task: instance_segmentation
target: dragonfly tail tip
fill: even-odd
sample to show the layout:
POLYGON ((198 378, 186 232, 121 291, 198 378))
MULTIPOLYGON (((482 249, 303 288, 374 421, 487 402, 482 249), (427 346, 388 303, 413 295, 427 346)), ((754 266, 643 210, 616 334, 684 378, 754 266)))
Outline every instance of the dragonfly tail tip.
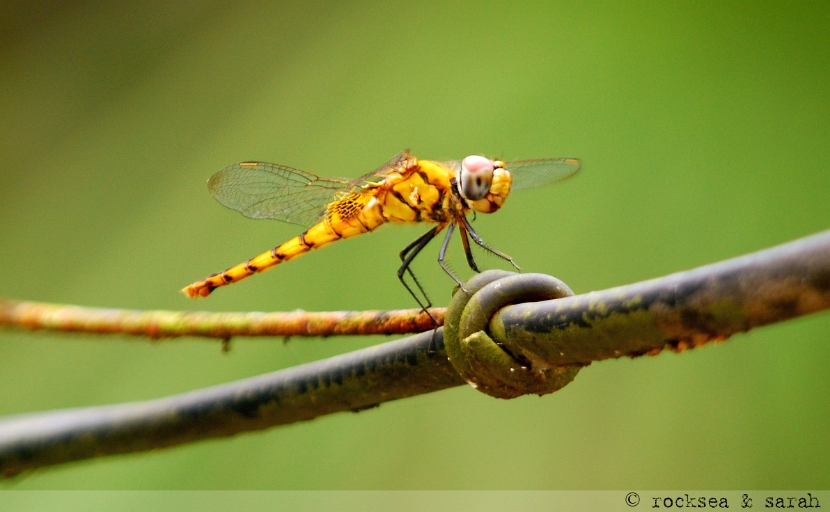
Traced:
POLYGON ((200 287, 192 284, 180 290, 182 294, 190 298, 195 299, 202 297, 207 297, 212 290, 208 287, 200 287))

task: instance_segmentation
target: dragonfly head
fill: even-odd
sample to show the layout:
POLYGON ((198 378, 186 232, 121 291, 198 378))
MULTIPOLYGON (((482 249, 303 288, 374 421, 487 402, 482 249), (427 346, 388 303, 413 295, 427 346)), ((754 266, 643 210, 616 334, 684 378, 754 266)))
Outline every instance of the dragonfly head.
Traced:
POLYGON ((492 213, 501 207, 509 192, 511 181, 510 173, 504 167, 504 163, 500 161, 494 161, 480 155, 471 155, 462 160, 458 178, 459 192, 475 211, 483 213, 492 213))
POLYGON ((486 196, 489 191, 492 181, 495 168, 492 161, 485 157, 477 155, 471 155, 462 160, 459 176, 459 190, 462 196, 469 201, 474 201, 482 199, 486 196))

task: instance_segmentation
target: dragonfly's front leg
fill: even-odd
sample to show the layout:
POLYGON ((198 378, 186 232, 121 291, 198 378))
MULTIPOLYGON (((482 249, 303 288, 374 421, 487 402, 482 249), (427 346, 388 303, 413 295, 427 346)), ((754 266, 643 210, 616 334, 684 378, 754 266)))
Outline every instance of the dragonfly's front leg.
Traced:
POLYGON ((469 233, 474 242, 482 248, 507 261, 518 270, 521 270, 519 266, 514 262, 513 258, 487 245, 474 230, 466 217, 461 216, 460 219, 464 227, 469 233))

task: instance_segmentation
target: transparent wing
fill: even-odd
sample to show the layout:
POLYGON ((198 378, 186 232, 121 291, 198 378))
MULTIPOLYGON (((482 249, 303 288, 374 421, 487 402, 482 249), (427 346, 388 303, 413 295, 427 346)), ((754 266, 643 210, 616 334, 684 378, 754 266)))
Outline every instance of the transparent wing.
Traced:
POLYGON ((545 185, 568 178, 580 170, 581 162, 574 158, 551 158, 547 159, 539 159, 519 160, 506 163, 505 168, 510 171, 512 178, 511 190, 516 190, 545 185))
POLYGON ((400 170, 408 165, 410 159, 415 160, 410 155, 410 149, 405 149, 397 155, 377 169, 357 179, 352 182, 353 187, 357 187, 369 183, 375 183, 381 181, 374 178, 383 177, 393 172, 400 170))
POLYGON ((345 178, 334 178, 322 179, 312 174, 280 165, 261 162, 243 162, 226 167, 212 176, 208 182, 208 188, 213 197, 223 205, 237 211, 250 218, 259 219, 273 219, 296 224, 307 227, 317 223, 326 206, 338 193, 350 190, 353 186, 353 181, 345 178))

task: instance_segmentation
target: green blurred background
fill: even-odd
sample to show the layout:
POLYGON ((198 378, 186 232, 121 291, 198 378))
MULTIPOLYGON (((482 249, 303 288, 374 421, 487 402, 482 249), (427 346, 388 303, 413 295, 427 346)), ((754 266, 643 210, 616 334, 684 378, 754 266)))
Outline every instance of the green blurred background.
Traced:
MULTIPOLYGON (((257 254, 297 234, 295 225, 248 220, 216 203, 206 191, 205 180, 223 166, 249 158, 282 163, 324 175, 360 176, 408 146, 421 158, 441 160, 479 153, 506 159, 572 155, 584 159, 583 173, 563 184, 516 193, 495 216, 479 215, 475 226, 488 243, 514 256, 524 270, 557 275, 579 293, 620 285, 729 258, 830 228, 830 4, 766 2, 315 3, 307 2, 76 2, 72 4, 23 1, 0 5, 0 265, 4 269, 0 296, 105 307, 226 311, 381 309, 415 306, 395 277, 398 251, 425 227, 391 227, 328 247, 194 303, 178 293, 181 286, 257 254)), ((637 488, 761 489, 830 487, 829 315, 821 314, 760 330, 684 354, 602 362, 582 371, 574 383, 555 395, 498 401, 465 387, 392 403, 358 414, 340 414, 268 431, 156 452, 70 464, 1 484, 6 489, 609 489, 637 488)), ((214 343, 191 339, 153 344, 137 339, 4 331, 0 332, 0 413, 9 414, 150 399, 268 372, 382 342, 387 338, 235 340, 227 355, 214 343)), ((437 305, 446 305, 453 284, 436 265, 434 243, 414 265, 437 305)), ((450 259, 465 278, 470 276, 456 240, 450 259)))

